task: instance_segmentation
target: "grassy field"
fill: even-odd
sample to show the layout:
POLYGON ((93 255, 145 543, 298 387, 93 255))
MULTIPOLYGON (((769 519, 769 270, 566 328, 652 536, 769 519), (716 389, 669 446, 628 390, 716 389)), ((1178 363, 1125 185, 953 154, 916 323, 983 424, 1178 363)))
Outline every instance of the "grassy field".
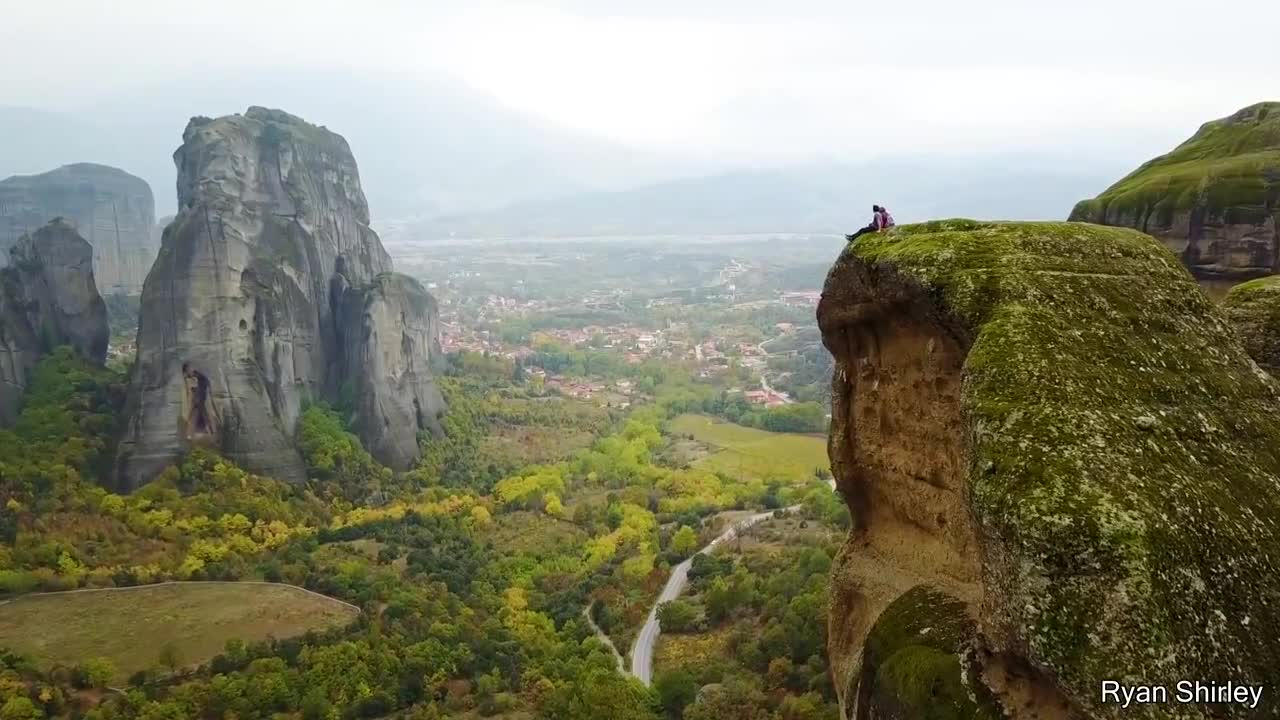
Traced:
POLYGON ((182 583, 125 589, 25 596, 0 605, 0 644, 33 658, 40 666, 73 665, 88 658, 103 657, 114 662, 120 682, 136 671, 158 667, 161 648, 172 642, 183 665, 197 665, 221 652, 227 640, 237 638, 248 641, 295 636, 305 632, 339 626, 354 620, 359 611, 339 602, 287 586, 246 583, 182 583))
POLYGON ((546 428, 522 426, 506 426, 497 429, 483 441, 487 456, 509 458, 518 466, 557 462, 570 456, 575 452, 591 445, 596 437, 589 431, 564 428, 546 428))
POLYGON ((774 433, 741 426, 700 415, 686 414, 676 418, 669 424, 669 432, 676 435, 691 435, 696 441, 711 447, 714 451, 708 456, 696 461, 697 466, 713 471, 720 471, 733 476, 803 480, 811 477, 816 469, 830 469, 825 439, 817 436, 786 433, 774 433))

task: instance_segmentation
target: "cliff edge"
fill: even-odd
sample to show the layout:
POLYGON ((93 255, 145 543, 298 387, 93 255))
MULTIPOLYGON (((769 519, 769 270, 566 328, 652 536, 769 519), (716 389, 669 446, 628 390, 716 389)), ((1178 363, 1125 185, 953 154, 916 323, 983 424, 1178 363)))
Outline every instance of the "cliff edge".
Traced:
POLYGON ((1157 237, 1198 277, 1241 279, 1280 272, 1280 102, 1263 102, 1243 109, 1228 117, 1204 124, 1192 137, 1167 154, 1146 163, 1095 198, 1077 203, 1069 220, 1133 228, 1157 237))
POLYGON ((1140 232, 1075 223, 988 223, 949 219, 866 237, 844 252, 828 275, 817 315, 825 344, 836 359, 829 449, 835 478, 854 518, 854 528, 834 567, 828 648, 845 716, 859 718, 1275 717, 1277 699, 1264 696, 1262 706, 1179 704, 1122 707, 1100 699, 1103 679, 1174 686, 1186 678, 1261 684, 1273 681, 1280 661, 1280 386, 1249 359, 1224 318, 1171 253, 1140 232))

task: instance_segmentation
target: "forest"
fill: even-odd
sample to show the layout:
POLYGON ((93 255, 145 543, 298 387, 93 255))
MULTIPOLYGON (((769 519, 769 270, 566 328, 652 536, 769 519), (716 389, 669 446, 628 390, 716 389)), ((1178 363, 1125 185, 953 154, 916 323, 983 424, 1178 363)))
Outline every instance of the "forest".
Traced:
MULTIPOLYGON (((185 658, 173 646, 140 648, 156 661, 123 680, 110 657, 87 657, 74 664, 47 666, 10 650, 0 656, 0 720, 55 718, 125 719, 234 718, 520 717, 589 718, 603 705, 622 718, 722 717, 716 693, 694 701, 686 668, 663 672, 652 690, 616 670, 614 657, 583 617, 585 611, 618 648, 628 647, 672 565, 688 557, 724 525, 723 512, 799 505, 806 521, 833 528, 843 522, 843 507, 817 474, 743 478, 665 459, 675 438, 666 427, 677 414, 712 409, 716 393, 678 369, 644 368, 653 385, 652 401, 627 410, 604 408, 536 391, 512 362, 466 353, 452 356, 441 382, 450 406, 444 438, 422 437, 423 460, 409 472, 395 473, 375 462, 345 425, 341 407, 307 406, 297 435, 311 478, 301 487, 250 474, 211 450, 197 450, 131 495, 116 494, 99 483, 118 421, 124 376, 121 370, 92 368, 65 350, 40 363, 14 428, 0 432, 0 532, 0 591, 7 596, 85 588, 117 588, 171 581, 260 581, 292 584, 354 605, 360 612, 352 624, 293 636, 246 642, 232 638, 211 658, 185 658), (560 438, 514 455, 506 438, 560 438)), ((709 664, 693 676, 699 684, 750 685, 757 717, 834 718, 831 689, 819 683, 823 626, 821 572, 793 578, 763 560, 717 561, 711 572, 700 555, 695 589, 707 608, 705 620, 764 631, 739 666, 709 664), (786 682, 769 681, 785 663, 791 663, 786 682)), ((830 549, 807 548, 802 568, 826 567, 830 549)), ((664 628, 681 629, 678 605, 664 609, 664 628)))

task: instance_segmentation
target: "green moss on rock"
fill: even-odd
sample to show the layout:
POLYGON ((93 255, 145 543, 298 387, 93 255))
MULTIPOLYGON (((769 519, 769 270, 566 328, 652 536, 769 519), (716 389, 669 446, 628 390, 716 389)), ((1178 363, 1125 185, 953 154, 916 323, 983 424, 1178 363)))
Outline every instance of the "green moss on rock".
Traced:
POLYGON ((872 716, 878 718, 909 718, 913 720, 995 720, 1001 716, 987 700, 979 700, 976 690, 966 683, 962 661, 974 635, 974 626, 963 602, 930 588, 921 586, 908 591, 883 612, 867 637, 864 659, 864 681, 872 716))
POLYGON ((1235 286, 1223 300, 1223 308, 1250 356, 1262 367, 1273 373, 1280 371, 1280 275, 1251 281, 1235 286))
POLYGON ((1274 204, 1274 193, 1280 183, 1280 122, 1280 102, 1264 102, 1245 108, 1229 117, 1207 123, 1193 136, 1169 153, 1151 160, 1109 188, 1097 198, 1077 204, 1070 219, 1142 227, 1131 222, 1112 222, 1121 218, 1150 223, 1152 216, 1168 216, 1200 206, 1212 211, 1235 207, 1263 208, 1274 204))
MULTIPOLYGON (((877 314, 927 310, 968 344, 961 401, 972 449, 967 492, 984 561, 984 630, 997 651, 1018 652, 1088 713, 1113 717, 1115 708, 1099 704, 1101 679, 1129 679, 1168 684, 1195 677, 1274 684, 1280 664, 1280 422, 1280 387, 1249 359, 1227 322, 1173 255, 1151 238, 1136 231, 1075 223, 987 223, 949 219, 865 237, 844 252, 829 276, 818 315, 825 336, 877 314)), ((1130 717, 1208 717, 1205 706, 1131 707, 1130 717)), ((1228 717, 1272 717, 1274 704, 1262 714, 1218 707, 1228 717)))

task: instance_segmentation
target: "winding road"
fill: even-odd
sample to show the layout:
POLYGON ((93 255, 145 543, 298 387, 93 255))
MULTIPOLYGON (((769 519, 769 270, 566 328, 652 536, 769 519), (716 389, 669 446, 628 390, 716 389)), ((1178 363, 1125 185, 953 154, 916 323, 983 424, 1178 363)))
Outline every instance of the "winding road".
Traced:
MULTIPOLYGON (((756 514, 740 520, 714 539, 688 559, 673 567, 670 577, 663 588, 631 648, 631 673, 648 687, 651 683, 653 651, 660 630, 657 614, 658 607, 662 604, 677 599, 687 585, 689 572, 694 557, 709 552, 722 543, 733 539, 740 532, 772 516, 776 510, 756 514)), ((784 509, 787 513, 796 510, 800 506, 792 506, 784 509)))

